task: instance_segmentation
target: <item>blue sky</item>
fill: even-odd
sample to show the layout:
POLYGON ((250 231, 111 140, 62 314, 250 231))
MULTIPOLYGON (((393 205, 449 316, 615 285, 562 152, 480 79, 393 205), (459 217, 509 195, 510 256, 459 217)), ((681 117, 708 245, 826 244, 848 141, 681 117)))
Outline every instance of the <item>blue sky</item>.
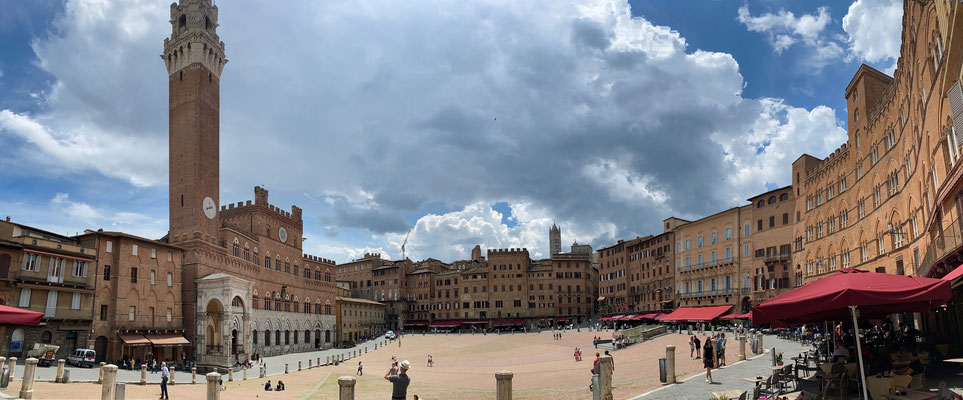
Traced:
MULTIPOLYGON (((279 7, 252 0, 220 3, 219 35, 227 45, 228 63, 221 82, 221 202, 251 200, 255 184, 269 188, 273 205, 304 207, 305 252, 344 262, 371 250, 395 258, 409 230, 408 254, 414 258, 463 259, 475 243, 487 248, 526 247, 536 256, 547 253, 547 228, 558 222, 566 246, 576 239, 599 247, 627 237, 658 232, 663 217, 697 218, 738 204, 754 194, 789 183, 789 166, 804 151, 821 158, 846 140, 843 91, 861 62, 891 74, 898 53, 902 3, 889 0, 821 2, 640 1, 604 0, 523 4, 499 1, 415 3, 399 6, 376 0, 356 4, 291 1, 279 7)), ((19 222, 62 233, 103 228, 160 238, 167 229, 167 152, 166 73, 158 58, 164 37, 170 34, 168 3, 155 1, 13 1, 0 18, 0 168, 0 210, 19 222)))

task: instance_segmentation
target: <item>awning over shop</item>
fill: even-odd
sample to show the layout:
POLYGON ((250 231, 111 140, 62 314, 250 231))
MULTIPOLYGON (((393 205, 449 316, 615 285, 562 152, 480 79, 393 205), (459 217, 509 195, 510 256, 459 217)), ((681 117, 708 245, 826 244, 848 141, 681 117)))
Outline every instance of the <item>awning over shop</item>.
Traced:
POLYGON ((429 322, 425 321, 407 321, 403 324, 406 326, 427 326, 429 322))
POLYGON ((461 325, 462 325, 462 321, 458 320, 454 320, 452 321, 436 321, 430 324, 430 327, 435 328, 450 328, 457 327, 461 325))
POLYGON ((771 298, 752 308, 752 322, 757 325, 768 323, 795 324, 836 320, 846 320, 852 316, 850 306, 857 306, 862 319, 872 319, 891 314, 907 312, 924 312, 946 303, 952 296, 950 285, 946 280, 916 277, 863 271, 851 268, 845 268, 833 274, 786 293, 771 298))
POLYGON ((660 321, 669 322, 680 322, 684 321, 691 322, 704 322, 709 321, 717 317, 731 308, 731 305, 722 305, 718 306, 696 307, 682 307, 669 314, 664 315, 659 318, 660 321))
POLYGON ((19 308, 1 305, 0 306, 0 324, 18 325, 37 326, 39 325, 44 314, 40 312, 36 312, 19 308))
POLYGON ((133 346, 144 346, 152 344, 146 337, 140 334, 122 334, 118 336, 126 345, 133 346))
POLYGON ((951 283, 951 285, 956 286, 955 281, 958 281, 963 274, 963 266, 959 266, 952 271, 946 274, 942 279, 951 283))
POLYGON ((740 314, 731 314, 720 317, 720 320, 727 320, 746 319, 750 319, 751 311, 750 313, 740 314))
POLYGON ((494 320, 492 325, 495 327, 508 326, 520 326, 524 325, 524 320, 520 319, 501 319, 499 320, 494 320))
POLYGON ((465 320, 464 319, 463 324, 470 325, 481 325, 486 324, 489 322, 486 320, 465 320))
POLYGON ((175 334, 149 334, 145 337, 155 346, 175 346, 188 345, 191 343, 181 335, 175 334))

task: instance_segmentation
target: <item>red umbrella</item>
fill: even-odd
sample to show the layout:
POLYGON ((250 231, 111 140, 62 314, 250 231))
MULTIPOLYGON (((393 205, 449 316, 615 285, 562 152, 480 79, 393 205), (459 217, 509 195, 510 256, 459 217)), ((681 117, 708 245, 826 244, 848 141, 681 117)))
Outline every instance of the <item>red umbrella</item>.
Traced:
MULTIPOLYGON (((842 320, 850 317, 857 328, 857 308, 864 318, 872 318, 900 312, 924 312, 947 302, 952 297, 950 281, 871 272, 846 268, 829 276, 810 283, 802 287, 767 300, 752 308, 751 317, 754 324, 776 323, 787 324, 842 320)), ((860 370, 864 370, 860 343, 857 339, 857 352, 860 370)), ((865 376, 861 376, 863 385, 863 398, 868 399, 865 376)))
POLYGON ((942 280, 862 271, 849 268, 845 268, 827 277, 817 280, 797 289, 769 299, 752 308, 751 315, 753 324, 775 323, 780 324, 796 324, 818 322, 833 320, 844 320, 850 317, 850 306, 857 306, 863 318, 874 318, 900 312, 924 312, 945 303, 951 298, 950 283, 942 280))
POLYGON ((39 325, 44 314, 42 313, 8 306, 0 305, 0 324, 37 326, 39 325))

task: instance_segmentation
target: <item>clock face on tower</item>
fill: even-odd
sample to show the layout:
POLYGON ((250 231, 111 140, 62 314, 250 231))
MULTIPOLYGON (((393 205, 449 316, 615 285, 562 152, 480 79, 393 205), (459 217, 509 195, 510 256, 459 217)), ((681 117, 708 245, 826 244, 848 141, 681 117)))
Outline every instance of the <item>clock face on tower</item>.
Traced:
POLYGON ((202 206, 203 211, 206 217, 210 219, 214 219, 216 215, 217 210, 217 206, 211 197, 208 196, 203 199, 202 206))
POLYGON ((281 226, 278 230, 278 234, 279 240, 283 243, 285 243, 287 239, 287 232, 285 228, 281 226))

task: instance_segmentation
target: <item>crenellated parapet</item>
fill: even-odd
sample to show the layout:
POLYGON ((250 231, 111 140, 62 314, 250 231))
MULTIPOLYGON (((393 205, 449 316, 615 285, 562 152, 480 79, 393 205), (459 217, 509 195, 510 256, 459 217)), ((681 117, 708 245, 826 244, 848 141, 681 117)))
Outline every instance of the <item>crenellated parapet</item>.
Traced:
POLYGON ((164 52, 161 56, 165 63, 168 73, 172 75, 192 64, 199 63, 203 65, 218 78, 228 60, 225 57, 225 46, 216 33, 217 21, 217 7, 211 4, 210 0, 181 0, 180 4, 172 3, 170 8, 172 35, 164 40, 164 52))

